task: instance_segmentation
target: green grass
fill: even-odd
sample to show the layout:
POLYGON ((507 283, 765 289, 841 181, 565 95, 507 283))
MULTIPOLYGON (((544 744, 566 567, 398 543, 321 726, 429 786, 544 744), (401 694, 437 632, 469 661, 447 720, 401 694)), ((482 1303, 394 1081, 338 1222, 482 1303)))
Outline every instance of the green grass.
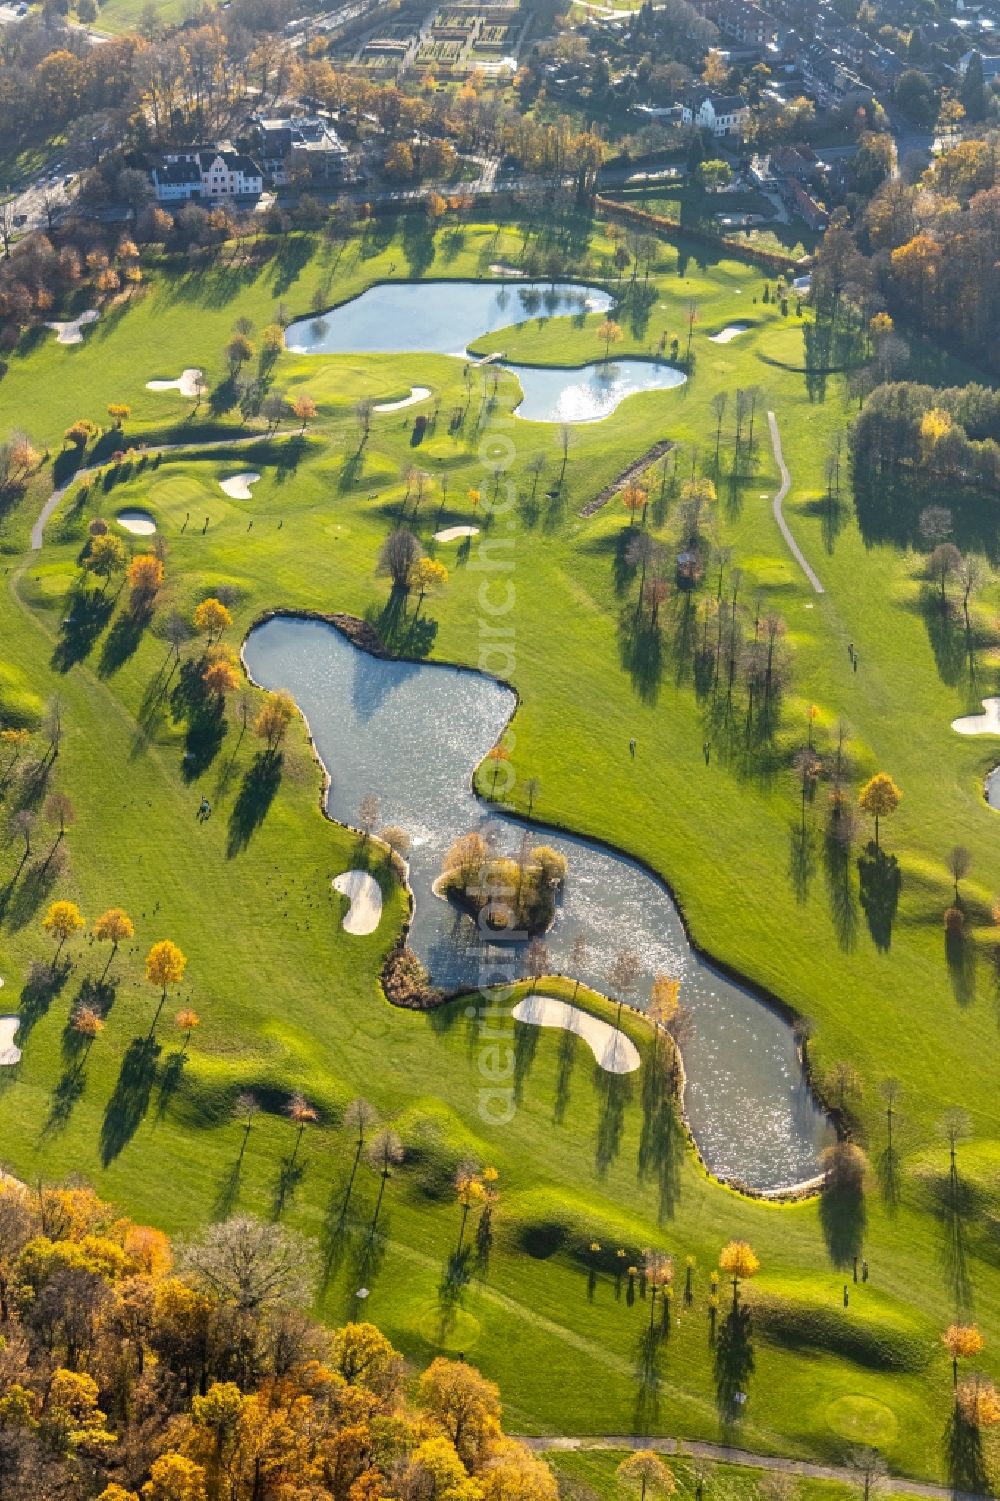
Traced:
MULTIPOLYGON (((827 444, 852 416, 842 378, 802 374, 806 323, 760 302, 761 273, 691 246, 662 246, 649 323, 626 320, 621 352, 651 353, 698 302, 691 380, 676 392, 631 397, 612 418, 576 431, 561 493, 547 497, 560 462, 556 433, 509 417, 517 385, 505 375, 486 432, 448 431, 448 414, 464 400, 460 365, 443 357, 281 357, 278 383, 314 394, 321 414, 294 464, 190 454, 67 499, 39 558, 24 556, 28 530, 49 485, 47 469, 3 528, 2 692, 30 709, 59 693, 66 731, 55 774, 78 808, 59 893, 78 897, 89 917, 114 901, 134 912, 138 940, 117 958, 117 997, 74 1099, 64 1033, 73 998, 104 957, 79 943, 63 990, 32 1020, 20 1069, 0 1079, 1 1155, 24 1177, 81 1173, 136 1214, 185 1233, 234 1204, 318 1234, 331 1260, 322 1306, 332 1320, 354 1311, 363 1275, 370 1314, 414 1358, 461 1348, 502 1384, 510 1426, 527 1431, 719 1433, 708 1315, 709 1274, 724 1240, 745 1235, 762 1257, 751 1398, 733 1438, 759 1450, 840 1460, 862 1429, 877 1430, 891 1463, 913 1475, 941 1475, 950 1374, 936 1334, 956 1311, 958 1234, 977 1319, 995 1334, 1000 1293, 991 1225, 998 1118, 989 896, 1000 884, 994 825, 980 790, 991 747, 952 735, 949 720, 995 686, 995 668, 956 678, 938 620, 923 611, 916 559, 892 548, 868 548, 846 507, 835 532, 819 504, 827 444), (864 1202, 864 1248, 873 1276, 842 1308, 845 1269, 830 1259, 835 1230, 815 1202, 781 1207, 749 1201, 709 1181, 676 1130, 661 1174, 641 1173, 637 1158, 651 1103, 636 1080, 614 1095, 578 1046, 563 1114, 558 1036, 532 1035, 514 1122, 492 1130, 479 1115, 482 1035, 459 1002, 429 1017, 388 1008, 375 976, 405 911, 403 895, 380 866, 387 914, 371 939, 344 936, 330 876, 373 855, 319 815, 319 776, 300 726, 289 739, 279 791, 253 839, 230 859, 226 825, 256 747, 233 723, 216 761, 193 784, 184 780, 182 732, 157 691, 169 657, 161 622, 226 583, 234 592, 234 639, 270 607, 378 611, 387 592, 373 561, 402 498, 401 467, 418 462, 436 481, 416 525, 425 539, 445 520, 468 520, 467 489, 483 487, 491 426, 515 443, 516 802, 538 776, 537 815, 627 847, 669 878, 696 940, 814 1022, 813 1066, 851 1059, 865 1087, 852 1106, 876 1164, 885 1144, 879 1080, 898 1076, 899 1193, 887 1197, 874 1173, 864 1202), (626 515, 617 501, 584 522, 578 508, 664 433, 712 460, 712 393, 753 383, 777 413, 794 486, 785 513, 828 590, 815 597, 787 555, 769 507, 776 480, 768 447, 733 503, 723 489, 712 531, 742 568, 744 597, 781 611, 795 662, 772 769, 702 761, 703 707, 674 655, 671 615, 661 677, 644 687, 622 661, 614 561, 626 515), (855 778, 884 765, 906 792, 883 840, 899 856, 903 883, 888 949, 873 945, 851 864, 845 889, 824 865, 822 788, 801 835, 791 754, 805 739, 809 704, 824 747, 840 714, 850 722, 855 778), (81 662, 62 672, 56 651, 88 519, 131 504, 151 510, 167 545, 167 585, 153 625, 134 644, 106 624, 81 662), (637 1374, 648 1303, 631 1306, 606 1270, 588 1296, 586 1246, 591 1235, 632 1248, 656 1243, 697 1262, 691 1307, 680 1298, 655 1379, 637 1374), (363 1091, 398 1127, 412 1150, 387 1189, 376 1259, 363 1257, 378 1179, 361 1166, 343 1233, 333 1234, 354 1148, 340 1121, 345 1101, 363 1091), (446 1275, 460 1227, 449 1176, 464 1156, 497 1163, 502 1188, 492 1252, 454 1296, 446 1275), (352 462, 358 396, 390 397, 414 384, 430 385, 441 412, 435 429, 414 449, 411 411, 376 417, 361 472, 352 462), (938 1121, 957 1102, 969 1110, 976 1139, 958 1157, 977 1194, 955 1222, 928 1180, 941 1172, 938 1121), (140 1047, 156 1005, 140 969, 146 944, 169 934, 190 957, 186 980, 161 1021, 155 1070, 140 1047), (951 896, 943 856, 958 841, 975 857, 963 894, 981 930, 959 973, 946 957, 941 915, 951 896), (303 1146, 301 1179, 281 1177, 294 1138, 281 1107, 294 1087, 318 1102, 322 1123, 303 1146), (267 1102, 239 1168, 233 1097, 248 1086, 267 1102), (181 1066, 169 1016, 189 994, 204 1022, 181 1066), (243 467, 265 474, 248 503, 226 500, 216 482, 243 467), (729 321, 753 321, 753 331, 724 347, 706 336, 729 321), (533 505, 527 463, 540 451, 549 465, 533 505), (617 1149, 604 1166, 608 1111, 621 1109, 617 1149), (208 824, 194 818, 203 791, 215 806, 208 824)), ((319 287, 333 302, 388 274, 468 275, 520 253, 520 232, 476 226, 435 238, 379 224, 339 258, 296 235, 259 271, 154 272, 147 293, 67 350, 47 337, 13 360, 0 388, 0 430, 24 425, 56 451, 65 425, 118 399, 132 404, 131 433, 193 430, 190 401, 145 390, 145 380, 201 364, 215 383, 234 318, 268 322, 279 299, 301 313, 319 287)), ((435 658, 477 662, 480 573, 450 557, 449 588, 425 607, 436 623, 435 658)), ((30 961, 47 951, 37 920, 47 893, 20 883, 0 930, 5 1004, 15 1008, 30 961)), ((594 317, 581 327, 527 323, 490 339, 516 360, 582 363, 601 355, 594 317)), ((14 872, 20 844, 0 846, 0 876, 14 872)), ((598 236, 576 262, 610 250, 598 236)), ((676 521, 651 522, 669 545, 676 521)), ((988 633, 995 588, 980 609, 988 633)))

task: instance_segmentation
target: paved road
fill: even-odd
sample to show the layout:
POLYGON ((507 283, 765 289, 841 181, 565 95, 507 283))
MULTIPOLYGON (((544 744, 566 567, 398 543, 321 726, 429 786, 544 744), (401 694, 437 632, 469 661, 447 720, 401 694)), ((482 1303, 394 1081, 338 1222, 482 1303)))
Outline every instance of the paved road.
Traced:
POLYGON ((792 554, 802 569, 816 593, 821 595, 825 593, 824 587, 794 538, 783 514, 782 504, 787 495, 791 482, 791 478, 783 457, 779 430, 774 412, 769 410, 768 418, 774 455, 781 477, 781 485, 774 497, 772 507, 775 519, 792 554))
MULTIPOLYGON (((716 1461, 804 1478, 840 1481, 857 1488, 858 1476, 847 1467, 831 1466, 779 1456, 769 1456, 723 1444, 703 1441, 637 1436, 611 1436, 595 1437, 539 1436, 521 1437, 521 1442, 538 1453, 597 1449, 610 1450, 630 1450, 649 1449, 670 1454, 682 1452, 685 1456, 716 1461)), ((956 1491, 952 1488, 898 1477, 886 1477, 882 1488, 891 1493, 928 1498, 928 1501, 987 1501, 975 1493, 956 1491)))

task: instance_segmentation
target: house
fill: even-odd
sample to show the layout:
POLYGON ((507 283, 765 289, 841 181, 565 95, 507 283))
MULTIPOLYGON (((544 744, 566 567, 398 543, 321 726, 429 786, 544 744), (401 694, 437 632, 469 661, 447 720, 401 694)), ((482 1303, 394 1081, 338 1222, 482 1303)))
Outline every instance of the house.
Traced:
POLYGON ((706 96, 694 97, 682 105, 682 123, 709 131, 716 137, 738 137, 742 135, 743 127, 749 116, 749 107, 745 99, 738 95, 726 96, 706 96))
POLYGON ((330 122, 317 115, 276 118, 255 118, 253 125, 263 168, 277 186, 284 183, 301 169, 314 182, 337 182, 343 178, 348 155, 348 149, 330 122))
POLYGON ((811 229, 816 230, 826 229, 829 217, 825 209, 815 200, 802 183, 792 177, 787 177, 786 182, 791 205, 811 229))
POLYGON ((774 17, 759 6, 746 0, 704 0, 701 9, 703 14, 717 25, 721 33, 744 43, 767 48, 777 39, 778 25, 774 17))
POLYGON ((819 160, 809 146, 803 144, 796 147, 787 146, 774 148, 770 154, 770 165, 772 176, 785 177, 804 183, 816 177, 820 170, 819 160))
POLYGON ((869 104, 872 99, 872 92, 837 53, 822 43, 817 43, 808 49, 801 59, 802 75, 807 87, 821 108, 829 108, 845 104, 869 104))
POLYGON ((190 200, 209 201, 227 198, 258 198, 263 191, 263 177, 261 169, 252 159, 225 146, 185 148, 164 153, 153 160, 148 170, 157 202, 164 203, 190 200))
MULTIPOLYGON (((987 55, 980 53, 984 82, 987 87, 1000 78, 1000 55, 987 55)), ((975 49, 966 52, 960 59, 958 65, 960 73, 964 76, 974 55, 975 49)))

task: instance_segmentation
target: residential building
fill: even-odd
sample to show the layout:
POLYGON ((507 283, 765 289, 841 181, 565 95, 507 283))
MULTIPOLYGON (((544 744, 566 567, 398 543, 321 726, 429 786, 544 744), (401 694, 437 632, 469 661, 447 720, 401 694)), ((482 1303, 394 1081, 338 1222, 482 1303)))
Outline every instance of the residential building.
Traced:
POLYGON ((253 125, 263 168, 274 183, 280 186, 301 171, 315 182, 337 182, 343 178, 349 151, 331 122, 317 115, 274 118, 255 118, 253 125))
POLYGON ((682 105, 682 123, 709 131, 716 137, 738 137, 742 135, 743 127, 749 116, 749 107, 746 100, 739 95, 725 96, 713 96, 703 95, 693 97, 682 105))
POLYGON ((191 200, 210 201, 228 198, 258 198, 263 190, 263 176, 260 166, 249 157, 222 145, 216 146, 182 148, 163 153, 150 163, 149 173, 157 201, 163 203, 191 200))
POLYGON ((725 36, 735 38, 744 43, 764 47, 771 45, 777 39, 778 23, 772 15, 748 0, 705 0, 700 8, 705 16, 714 22, 725 36))

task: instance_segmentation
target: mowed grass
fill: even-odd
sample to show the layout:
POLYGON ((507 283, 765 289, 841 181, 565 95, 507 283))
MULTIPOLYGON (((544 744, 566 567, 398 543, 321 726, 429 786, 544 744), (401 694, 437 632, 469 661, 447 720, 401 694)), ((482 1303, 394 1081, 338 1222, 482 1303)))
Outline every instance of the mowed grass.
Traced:
MULTIPOLYGON (((107 957, 80 943, 62 991, 22 1029, 24 1063, 0 1081, 2 1158, 25 1178, 81 1172, 135 1213, 183 1233, 236 1207, 283 1218, 317 1236, 328 1267, 322 1305, 332 1319, 365 1309, 414 1357, 460 1349, 502 1383, 511 1425, 529 1431, 718 1433, 708 1277, 724 1240, 746 1236, 763 1260, 750 1399, 732 1437, 757 1449, 838 1458, 870 1428, 894 1465, 918 1475, 942 1474, 950 1375, 937 1335, 962 1302, 993 1335, 1000 1296, 992 1223, 997 1025, 986 917, 1000 874, 981 782, 990 747, 953 736, 948 721, 993 684, 941 677, 913 556, 867 546, 846 509, 835 536, 819 504, 828 443, 852 415, 841 377, 804 376, 804 324, 761 302, 758 271, 662 245, 649 321, 625 320, 621 352, 654 353, 662 332, 684 334, 688 301, 697 302, 691 380, 677 391, 631 397, 611 419, 575 430, 561 488, 559 434, 512 416, 517 382, 504 374, 490 410, 478 374, 465 423, 448 430, 466 395, 457 361, 431 356, 281 357, 277 383, 313 394, 321 415, 302 444, 150 460, 123 483, 68 496, 39 557, 24 556, 28 530, 47 489, 44 475, 4 527, 3 664, 11 691, 61 700, 66 731, 55 774, 78 808, 59 894, 76 896, 90 917, 114 901, 134 912, 138 940, 117 958, 115 1003, 81 1073, 66 1028, 74 998, 107 957), (647 1143, 657 1112, 642 1075, 614 1088, 580 1043, 567 1058, 558 1035, 512 1027, 519 1093, 513 1121, 497 1129, 482 1117, 490 1040, 460 1002, 428 1017, 390 1009, 377 986, 378 967, 404 916, 405 899, 376 853, 320 816, 320 778, 300 726, 289 739, 279 789, 249 839, 233 841, 234 813, 258 746, 230 708, 228 734, 206 772, 187 781, 164 619, 225 584, 233 593, 234 642, 260 613, 280 606, 380 614, 388 590, 373 571, 378 547, 401 510, 408 464, 433 476, 414 525, 429 548, 440 524, 471 520, 470 488, 483 491, 477 524, 514 542, 515 804, 536 775, 536 815, 610 840, 649 861, 671 881, 696 940, 811 1019, 816 1070, 849 1059, 865 1086, 852 1105, 876 1165, 885 1144, 879 1080, 898 1076, 899 1184, 873 1174, 854 1236, 871 1265, 871 1282, 854 1289, 841 1230, 815 1202, 781 1208, 748 1201, 708 1181, 677 1131, 668 1131, 651 1168, 647 1143), (655 681, 630 672, 620 633, 637 587, 615 573, 626 515, 618 501, 584 521, 579 507, 664 435, 704 466, 714 456, 714 392, 742 386, 760 385, 758 471, 731 499, 723 482, 712 531, 743 571, 742 594, 782 613, 795 659, 779 744, 789 762, 815 704, 817 742, 828 747, 838 715, 849 721, 856 778, 884 765, 906 793, 883 838, 900 859, 903 886, 888 948, 872 943, 852 863, 842 886, 824 865, 822 789, 802 834, 791 766, 760 776, 703 756, 703 707, 674 648, 673 616, 655 681), (59 650, 87 520, 129 505, 149 509, 167 546, 167 583, 154 625, 133 642, 108 620, 69 671, 59 650), (654 1372, 639 1359, 649 1303, 629 1301, 606 1270, 588 1296, 589 1241, 612 1247, 667 1246, 679 1263, 674 1323, 654 1372), (490 1256, 449 1277, 461 1221, 450 1178, 464 1157, 497 1164, 502 1191, 490 1256), (410 1149, 387 1186, 374 1243, 367 1241, 379 1178, 362 1162, 342 1217, 355 1148, 342 1109, 359 1092, 373 1100, 410 1149), (961 976, 947 962, 941 916, 952 892, 943 856, 959 840, 975 857, 965 897, 982 929, 961 976), (770 511, 776 476, 764 427, 767 407, 776 410, 794 487, 784 510, 828 592, 815 596, 787 554, 770 511), (346 937, 330 876, 369 861, 383 886, 387 913, 371 939, 346 937), (958 1154, 980 1193, 951 1213, 938 1121, 956 1103, 968 1109, 977 1140, 958 1154), (157 998, 141 977, 145 946, 170 935, 190 958, 184 983, 145 1044, 157 998), (361 464, 353 409, 360 395, 391 399, 418 383, 433 391, 425 407, 376 417, 361 464), (282 1106, 299 1087, 322 1112, 290 1170, 294 1133, 282 1106), (502 457, 517 485, 516 505, 489 523, 492 464, 502 457), (188 998, 204 1019, 184 1060, 170 1017, 188 998), (266 1104, 244 1149, 232 1102, 248 1087, 266 1104), (264 475, 248 502, 227 500, 218 481, 254 468, 264 475), (755 327, 724 347, 707 335, 737 320, 755 327), (696 1258, 691 1307, 680 1296, 685 1256, 696 1258), (438 416, 415 446, 413 416, 438 416), (531 459, 548 461, 532 497, 531 459), (195 819, 203 792, 214 814, 195 819)), ((196 431, 191 401, 146 391, 145 381, 201 364, 215 383, 234 318, 268 322, 279 299, 301 313, 319 288, 334 302, 389 274, 472 275, 520 252, 520 232, 473 226, 419 243, 383 227, 337 254, 294 236, 261 272, 156 273, 145 295, 69 350, 44 340, 0 382, 0 427, 25 426, 56 450, 65 425, 118 399, 132 404, 134 434, 196 431)), ((479 663, 477 554, 439 547, 451 573, 445 594, 426 602, 434 658, 479 663)), ((594 317, 579 326, 528 321, 489 340, 517 360, 579 364, 601 356, 594 317)), ((0 929, 4 1001, 15 1009, 29 962, 47 951, 37 920, 47 892, 21 889, 0 929)), ((652 528, 671 546, 677 519, 653 509, 652 528)), ((2 851, 4 874, 20 859, 15 837, 2 851)))

